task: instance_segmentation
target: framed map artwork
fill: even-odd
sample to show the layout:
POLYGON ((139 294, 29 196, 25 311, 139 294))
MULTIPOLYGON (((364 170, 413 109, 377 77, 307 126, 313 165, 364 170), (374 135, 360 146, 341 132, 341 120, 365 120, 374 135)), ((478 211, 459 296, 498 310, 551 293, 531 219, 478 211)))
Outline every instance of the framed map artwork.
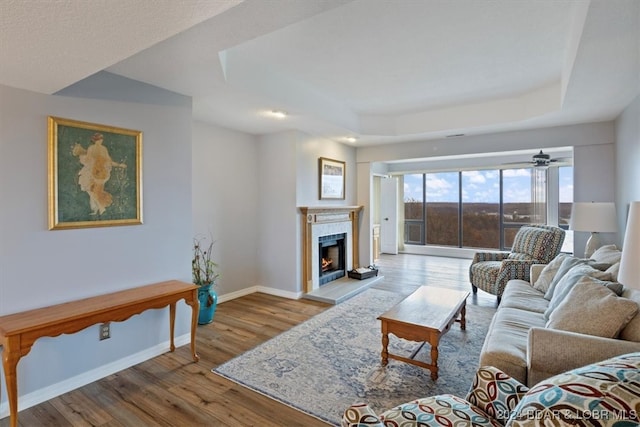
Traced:
POLYGON ((142 131, 132 130, 54 117, 48 117, 48 126, 49 230, 62 229, 142 224, 142 131))
POLYGON ((326 199, 345 199, 345 162, 321 157, 319 160, 319 197, 321 200, 326 199))

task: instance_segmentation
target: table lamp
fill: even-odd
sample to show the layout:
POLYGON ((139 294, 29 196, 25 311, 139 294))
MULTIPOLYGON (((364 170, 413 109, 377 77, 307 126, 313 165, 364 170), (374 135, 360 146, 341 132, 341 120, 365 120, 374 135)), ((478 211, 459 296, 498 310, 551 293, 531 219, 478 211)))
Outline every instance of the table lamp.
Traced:
POLYGON ((598 233, 603 232, 617 232, 617 221, 615 205, 613 202, 575 202, 572 207, 572 211, 569 229, 576 231, 586 231, 592 233, 586 244, 584 256, 588 259, 601 245, 598 233))
POLYGON ((630 206, 622 250, 622 255, 617 280, 627 287, 631 288, 640 289, 640 201, 630 202, 630 206))

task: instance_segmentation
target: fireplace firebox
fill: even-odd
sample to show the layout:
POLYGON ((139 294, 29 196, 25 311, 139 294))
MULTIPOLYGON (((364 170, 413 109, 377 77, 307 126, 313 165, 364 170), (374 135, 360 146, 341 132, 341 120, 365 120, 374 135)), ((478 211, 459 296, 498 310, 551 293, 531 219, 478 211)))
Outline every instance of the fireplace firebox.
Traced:
POLYGON ((322 236, 318 238, 319 252, 318 250, 319 276, 319 285, 321 286, 330 282, 338 279, 346 275, 345 260, 346 255, 345 250, 346 233, 337 234, 322 236))

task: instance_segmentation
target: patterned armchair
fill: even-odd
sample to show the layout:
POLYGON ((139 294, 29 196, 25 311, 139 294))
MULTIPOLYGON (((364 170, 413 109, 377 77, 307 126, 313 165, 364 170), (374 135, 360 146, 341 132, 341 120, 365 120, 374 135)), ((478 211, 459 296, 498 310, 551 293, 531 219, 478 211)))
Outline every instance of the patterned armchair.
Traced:
POLYGON ((640 421, 640 353, 630 353, 569 371, 544 380, 530 389, 496 368, 492 367, 482 367, 478 369, 470 390, 465 399, 448 394, 418 399, 398 406, 378 415, 366 404, 351 405, 343 414, 341 427, 418 427, 457 426, 526 427, 544 425, 616 426, 637 426, 640 421))
POLYGON ((519 229, 514 239, 511 252, 494 251, 490 252, 476 252, 469 269, 470 283, 475 294, 478 288, 495 295, 500 299, 508 281, 512 279, 520 279, 528 281, 531 264, 547 264, 559 254, 565 237, 565 231, 558 227, 543 225, 526 225, 519 229))

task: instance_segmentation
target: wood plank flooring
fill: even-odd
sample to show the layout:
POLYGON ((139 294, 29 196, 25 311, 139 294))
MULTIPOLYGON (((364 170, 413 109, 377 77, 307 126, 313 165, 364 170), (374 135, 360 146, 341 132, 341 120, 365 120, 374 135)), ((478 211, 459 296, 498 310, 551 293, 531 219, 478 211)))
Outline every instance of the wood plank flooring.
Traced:
MULTIPOLYGON (((167 353, 20 412, 19 426, 266 426, 327 426, 323 422, 214 374, 210 370, 321 312, 332 305, 305 299, 293 300, 257 293, 219 304, 213 324, 198 326, 197 349, 201 359, 199 363, 192 362, 188 345, 180 347, 173 353, 167 353)), ((372 287, 405 293, 409 293, 421 285, 439 286, 455 289, 470 289, 467 270, 471 260, 402 254, 398 255, 383 255, 377 264, 385 278, 372 287)), ((495 307, 497 302, 495 297, 479 291, 477 295, 471 295, 467 303, 495 307)), ((9 417, 0 420, 0 427, 9 426, 9 417)))

